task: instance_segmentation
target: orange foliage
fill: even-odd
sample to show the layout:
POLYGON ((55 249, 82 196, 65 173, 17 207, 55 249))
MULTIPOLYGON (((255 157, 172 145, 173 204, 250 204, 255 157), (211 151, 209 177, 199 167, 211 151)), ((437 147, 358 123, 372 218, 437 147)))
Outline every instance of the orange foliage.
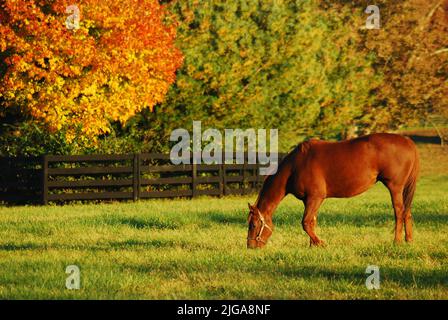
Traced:
POLYGON ((0 0, 0 112, 16 106, 53 131, 65 129, 69 140, 74 139, 77 135, 91 141, 110 130, 110 120, 124 123, 137 112, 162 102, 169 87, 175 80, 175 73, 182 63, 182 53, 173 45, 176 33, 175 24, 164 22, 167 17, 165 8, 156 0, 78 0, 74 1, 52 0, 0 0), (80 29, 71 30, 66 27, 66 20, 71 14, 66 12, 66 7, 73 4, 80 8, 80 29))

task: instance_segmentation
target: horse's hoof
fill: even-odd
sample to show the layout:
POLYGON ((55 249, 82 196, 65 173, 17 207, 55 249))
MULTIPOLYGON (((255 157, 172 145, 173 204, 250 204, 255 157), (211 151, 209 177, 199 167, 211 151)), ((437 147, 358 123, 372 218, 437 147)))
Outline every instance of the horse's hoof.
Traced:
POLYGON ((317 245, 317 246, 322 247, 326 247, 327 246, 326 241, 325 243, 322 239, 317 245))
POLYGON ((317 240, 319 241, 310 241, 310 247, 326 247, 326 243, 322 240, 317 240))

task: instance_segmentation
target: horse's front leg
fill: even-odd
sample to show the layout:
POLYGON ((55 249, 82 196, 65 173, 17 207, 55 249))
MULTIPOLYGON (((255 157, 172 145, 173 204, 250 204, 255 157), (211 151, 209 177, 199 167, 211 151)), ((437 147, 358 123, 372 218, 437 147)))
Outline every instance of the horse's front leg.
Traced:
MULTIPOLYGON (((395 187, 393 186, 388 186, 391 195, 395 216, 395 235, 394 242, 397 244, 401 243, 402 241, 403 225, 405 221, 405 216, 403 200, 403 188, 399 187, 395 187)), ((407 238, 410 236, 407 232, 407 238)))
POLYGON ((310 239, 310 246, 317 246, 324 245, 323 241, 319 239, 315 233, 315 228, 317 224, 317 218, 318 210, 324 199, 321 197, 307 197, 304 202, 305 206, 304 217, 303 215, 302 225, 305 232, 309 235, 310 239))

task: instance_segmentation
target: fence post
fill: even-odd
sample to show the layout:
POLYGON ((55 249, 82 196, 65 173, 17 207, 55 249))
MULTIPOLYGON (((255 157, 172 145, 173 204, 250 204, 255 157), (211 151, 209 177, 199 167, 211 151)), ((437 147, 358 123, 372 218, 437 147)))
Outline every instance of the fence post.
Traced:
POLYGON ((251 192, 253 192, 257 190, 258 170, 257 172, 258 165, 258 161, 257 161, 252 171, 252 179, 251 188, 252 188, 251 192))
POLYGON ((249 159, 249 155, 248 153, 244 153, 244 157, 242 177, 243 178, 242 185, 242 195, 249 194, 249 191, 247 187, 246 189, 247 179, 247 168, 249 159))
POLYGON ((43 155, 45 156, 42 156, 42 203, 43 205, 47 205, 48 203, 48 159, 47 155, 43 155))
POLYGON ((197 165, 193 160, 192 169, 192 197, 194 198, 196 195, 196 189, 197 171, 197 165))
POLYGON ((259 162, 257 162, 256 169, 256 188, 258 188, 262 187, 263 178, 264 177, 260 175, 260 170, 261 166, 259 162))
POLYGON ((219 166, 219 184, 220 196, 221 198, 224 194, 224 165, 222 162, 219 166))
POLYGON ((227 180, 226 165, 224 162, 222 166, 223 183, 223 195, 227 195, 227 180))
POLYGON ((140 198, 140 155, 139 153, 135 153, 133 159, 133 200, 136 201, 140 198))

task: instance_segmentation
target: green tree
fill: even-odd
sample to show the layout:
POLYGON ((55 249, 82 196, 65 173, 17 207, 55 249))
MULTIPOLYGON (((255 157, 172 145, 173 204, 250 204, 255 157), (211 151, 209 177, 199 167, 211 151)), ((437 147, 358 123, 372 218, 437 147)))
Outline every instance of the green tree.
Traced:
POLYGON ((355 16, 346 8, 324 9, 314 0, 215 0, 203 1, 187 0, 174 2, 170 8, 179 21, 178 32, 178 45, 185 56, 184 64, 177 76, 177 81, 170 91, 165 102, 156 108, 156 115, 150 119, 151 126, 160 128, 158 138, 168 142, 169 132, 176 127, 190 127, 193 120, 202 120, 205 126, 221 128, 247 127, 264 128, 278 128, 280 132, 280 142, 282 149, 286 149, 308 136, 321 136, 327 138, 334 138, 346 135, 348 129, 362 122, 367 106, 371 104, 373 99, 370 91, 379 83, 371 66, 373 57, 366 53, 359 52, 361 15, 355 16))

